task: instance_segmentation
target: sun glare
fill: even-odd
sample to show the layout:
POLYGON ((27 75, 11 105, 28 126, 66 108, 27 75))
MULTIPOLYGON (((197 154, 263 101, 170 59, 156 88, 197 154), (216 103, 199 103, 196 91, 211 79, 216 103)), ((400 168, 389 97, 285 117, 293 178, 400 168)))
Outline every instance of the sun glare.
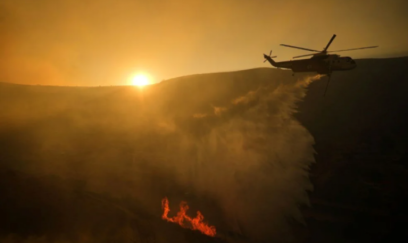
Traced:
POLYGON ((131 84, 135 86, 142 87, 150 84, 150 82, 148 76, 143 74, 138 74, 134 76, 131 81, 131 84))

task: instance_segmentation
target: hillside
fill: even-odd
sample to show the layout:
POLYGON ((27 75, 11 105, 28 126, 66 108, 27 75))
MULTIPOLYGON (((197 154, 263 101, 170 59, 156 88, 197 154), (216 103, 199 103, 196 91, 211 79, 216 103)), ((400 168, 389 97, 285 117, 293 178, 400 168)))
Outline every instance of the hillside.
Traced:
POLYGON ((406 125, 408 121, 408 98, 406 94, 408 87, 408 74, 404 71, 408 64, 408 58, 357 60, 358 68, 348 72, 334 74, 327 94, 324 100, 320 95, 324 87, 324 82, 314 82, 309 87, 308 94, 299 105, 299 112, 296 116, 311 133, 316 141, 316 163, 312 168, 312 181, 316 189, 311 195, 313 207, 305 212, 310 216, 309 227, 314 229, 309 237, 321 239, 323 241, 334 238, 346 240, 356 239, 366 242, 398 242, 408 238, 401 226, 406 224, 407 212, 406 208, 408 160, 407 156, 408 140, 408 131, 406 125))
POLYGON ((170 242, 173 238, 180 242, 250 242, 295 240, 299 242, 397 241, 405 237, 399 227, 405 223, 404 194, 407 188, 407 106, 408 75, 404 69, 408 64, 408 58, 357 60, 358 68, 351 71, 334 73, 326 97, 322 97, 326 78, 311 80, 312 75, 292 75, 289 71, 265 68, 225 73, 194 75, 168 80, 141 90, 134 87, 66 87, 30 86, 0 83, 0 174, 1 206, 0 237, 5 242, 52 242, 58 240, 81 242, 170 242), (173 215, 181 199, 189 202, 192 217, 198 209, 204 214, 205 221, 217 227, 217 237, 212 238, 161 220, 161 200, 168 196, 173 215), (305 222, 307 227, 295 222, 305 222))

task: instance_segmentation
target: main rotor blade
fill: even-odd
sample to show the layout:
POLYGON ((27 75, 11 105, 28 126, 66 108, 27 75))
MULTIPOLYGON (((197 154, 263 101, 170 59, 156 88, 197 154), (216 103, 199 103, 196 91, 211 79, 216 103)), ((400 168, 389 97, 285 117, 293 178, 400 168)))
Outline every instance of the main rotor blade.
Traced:
POLYGON ((323 52, 326 52, 328 48, 331 44, 334 39, 335 39, 336 35, 334 34, 327 45, 323 50, 323 52))
POLYGON ((283 44, 280 45, 283 46, 293 48, 304 50, 315 52, 321 52, 316 50, 304 48, 300 47, 294 46, 283 44))
POLYGON ((292 57, 294 58, 298 58, 308 56, 312 56, 316 54, 306 54, 308 55, 303 55, 292 57))
POLYGON ((364 49, 375 48, 379 46, 370 46, 368 47, 355 48, 349 49, 340 50, 332 51, 327 51, 330 52, 339 52, 346 51, 357 50, 364 49))

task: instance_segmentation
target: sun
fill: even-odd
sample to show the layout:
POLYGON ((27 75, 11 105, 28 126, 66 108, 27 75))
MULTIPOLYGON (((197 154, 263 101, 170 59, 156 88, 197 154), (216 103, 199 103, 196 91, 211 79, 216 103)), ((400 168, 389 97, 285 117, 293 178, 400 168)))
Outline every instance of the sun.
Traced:
POLYGON ((133 77, 132 76, 131 83, 131 84, 135 86, 142 87, 150 84, 150 81, 148 76, 144 74, 138 74, 133 77))

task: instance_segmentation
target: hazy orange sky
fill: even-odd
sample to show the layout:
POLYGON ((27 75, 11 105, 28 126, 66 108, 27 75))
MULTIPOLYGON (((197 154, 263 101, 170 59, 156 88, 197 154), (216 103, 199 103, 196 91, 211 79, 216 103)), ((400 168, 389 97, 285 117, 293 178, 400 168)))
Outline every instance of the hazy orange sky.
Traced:
POLYGON ((150 74, 155 81, 191 74, 238 70, 259 67, 268 67, 268 63, 263 63, 263 53, 268 53, 271 48, 278 57, 277 61, 289 59, 294 55, 309 54, 304 51, 278 46, 283 43, 322 50, 334 33, 338 35, 329 50, 376 45, 381 46, 375 49, 338 53, 356 58, 376 57, 408 56, 408 0, 329 0, 306 1, 302 0, 277 1, 271 0, 246 1, 240 0, 159 0, 140 1, 134 0, 1 0, 0 5, 0 81, 27 84, 77 85, 119 85, 128 84, 129 77, 134 73, 143 72, 150 74))

